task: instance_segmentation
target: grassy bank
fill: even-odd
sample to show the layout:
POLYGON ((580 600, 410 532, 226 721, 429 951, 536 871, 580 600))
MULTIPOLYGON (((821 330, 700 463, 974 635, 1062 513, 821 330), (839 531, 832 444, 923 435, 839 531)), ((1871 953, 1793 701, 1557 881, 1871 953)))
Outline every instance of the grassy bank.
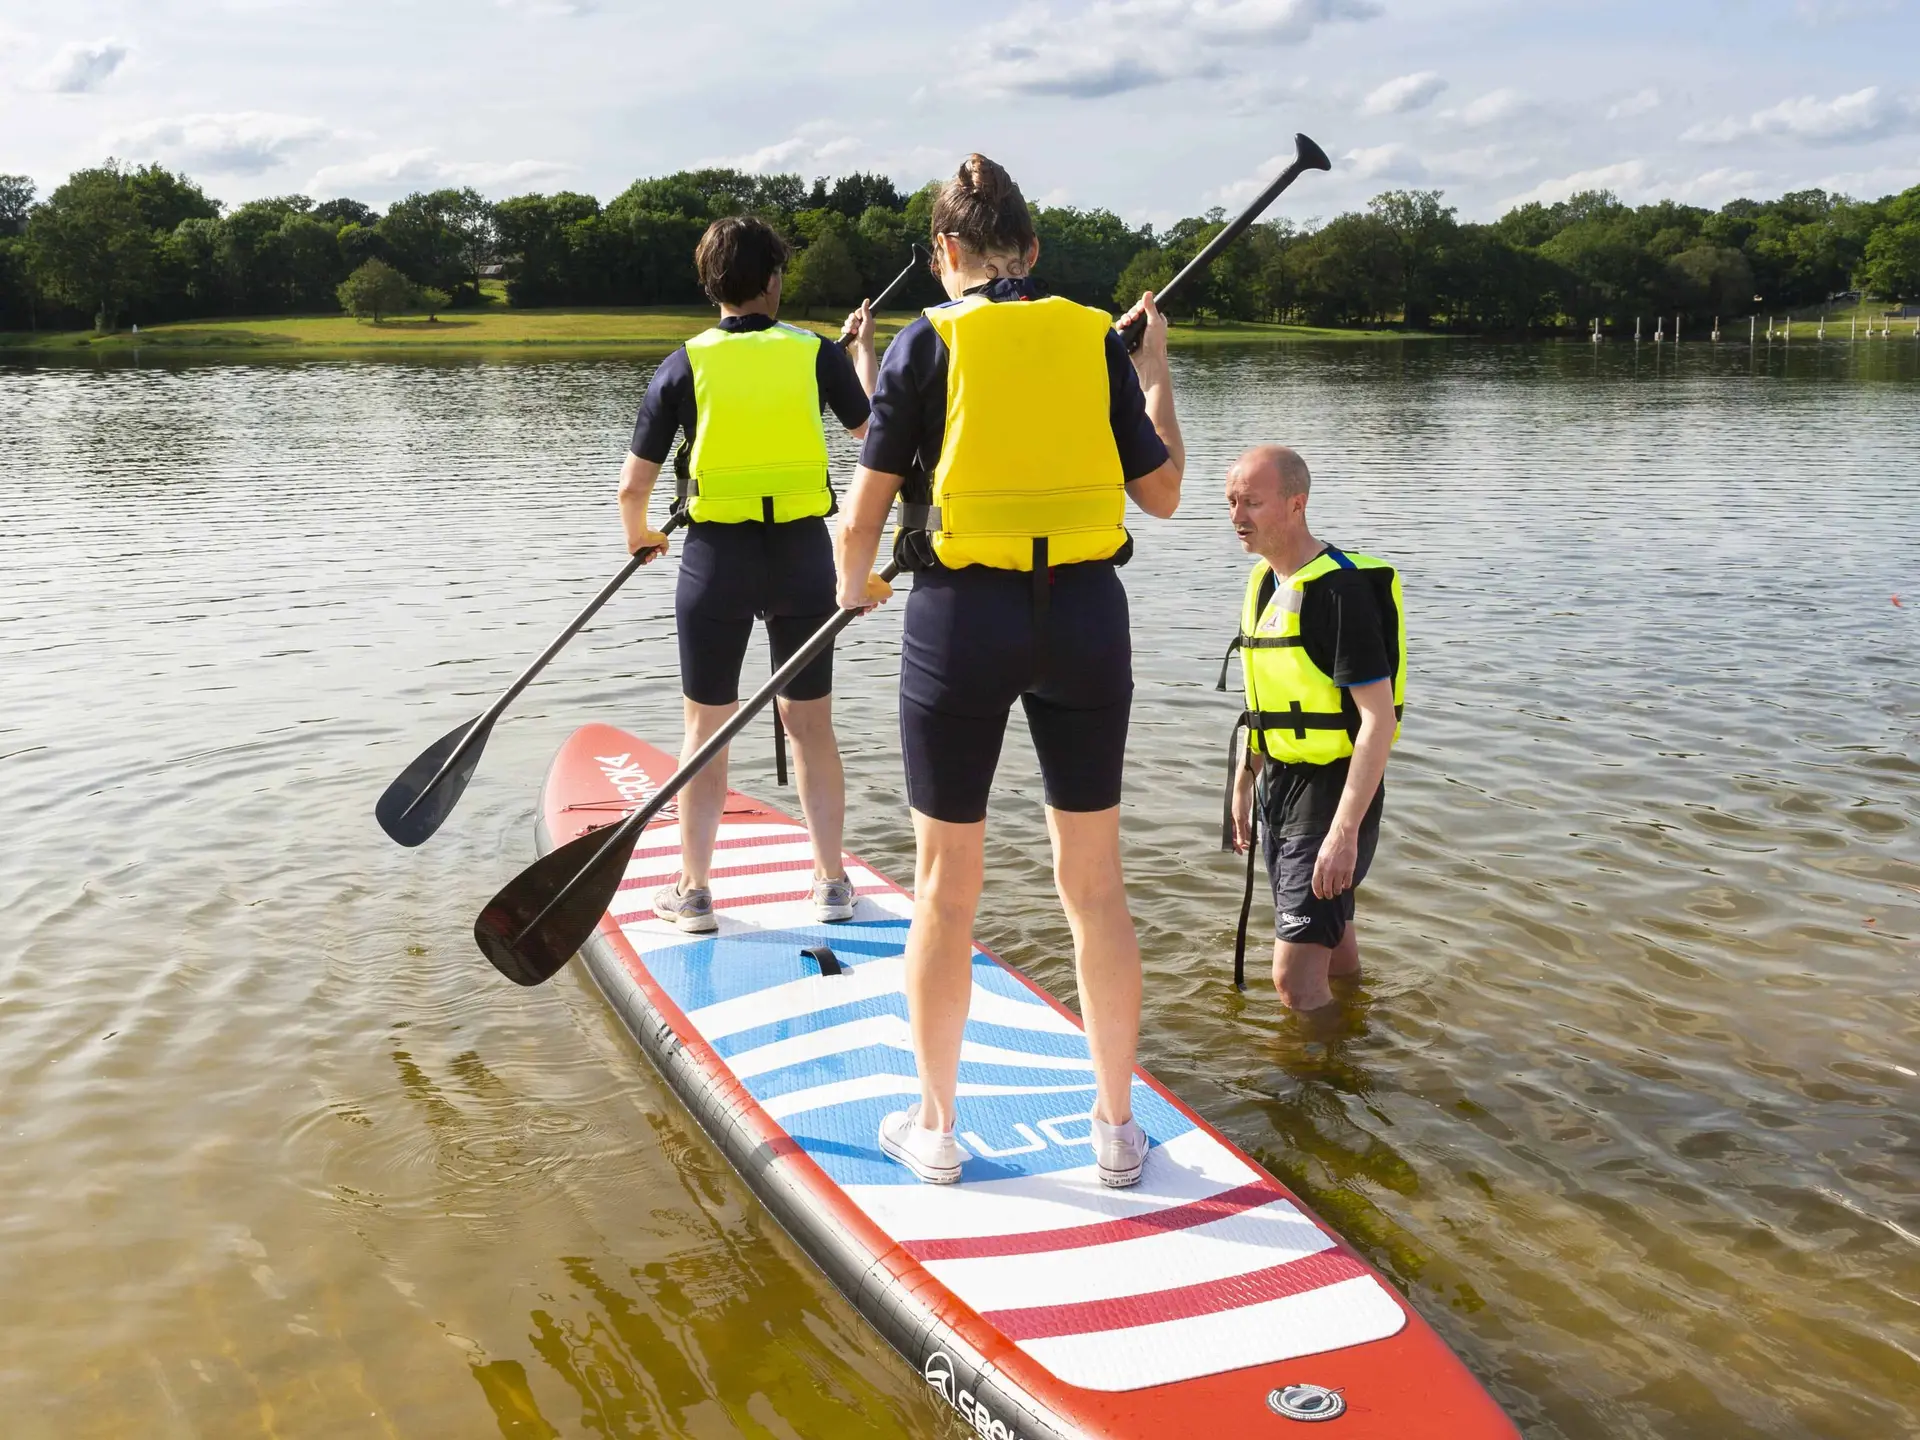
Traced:
MULTIPOLYGON (((0 333, 0 354, 76 356, 82 354, 176 353, 214 359, 281 358, 290 355, 365 355, 384 352, 641 353, 667 351, 712 324, 713 311, 703 308, 518 310, 490 304, 478 310, 445 312, 437 318, 404 315, 375 323, 344 316, 284 316, 180 322, 100 337, 87 332, 0 333)), ((1209 345, 1284 340, 1375 340, 1411 338, 1401 332, 1337 330, 1218 321, 1201 327, 1179 324, 1172 333, 1176 345, 1209 345)), ((880 316, 878 327, 883 343, 915 316, 901 311, 880 316)), ((838 334, 838 319, 785 317, 825 334, 838 334)))

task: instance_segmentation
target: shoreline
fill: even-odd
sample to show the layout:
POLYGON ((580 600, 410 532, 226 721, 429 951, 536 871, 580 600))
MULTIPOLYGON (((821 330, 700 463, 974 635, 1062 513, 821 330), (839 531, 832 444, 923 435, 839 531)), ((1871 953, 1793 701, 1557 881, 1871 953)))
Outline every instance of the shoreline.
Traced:
MULTIPOLYGON (((712 324, 713 312, 705 308, 561 309, 511 310, 491 305, 477 311, 449 311, 437 321, 406 315, 376 324, 343 315, 275 316, 172 322, 140 331, 97 336, 90 331, 0 332, 0 360, 146 355, 238 361, 309 357, 320 358, 525 355, 665 354, 712 324)), ((1420 332, 1333 329, 1252 322, 1218 322, 1202 326, 1175 324, 1169 336, 1174 347, 1301 341, 1377 342, 1449 338, 1420 332)), ((918 313, 897 311, 876 317, 881 347, 918 313)), ((788 316, 789 321, 827 336, 838 335, 838 321, 788 316)))

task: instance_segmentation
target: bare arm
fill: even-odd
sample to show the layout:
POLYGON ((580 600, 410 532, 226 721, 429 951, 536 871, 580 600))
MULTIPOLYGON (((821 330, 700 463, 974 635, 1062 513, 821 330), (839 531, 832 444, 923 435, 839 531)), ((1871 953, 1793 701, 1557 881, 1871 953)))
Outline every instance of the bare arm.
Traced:
POLYGON ((621 517, 628 554, 637 554, 644 549, 652 548, 653 552, 643 564, 668 553, 668 537, 651 526, 648 519, 648 510, 651 494, 662 467, 659 463, 646 460, 629 452, 625 458, 618 493, 621 517))
POLYGON ((1391 679, 1384 679, 1348 689, 1360 712, 1360 726, 1341 799, 1315 865, 1312 891, 1320 898, 1333 898, 1351 888, 1357 857, 1358 829, 1382 781, 1396 729, 1391 679))
POLYGON ((1119 322, 1126 325, 1136 314, 1145 313, 1147 320, 1140 347, 1131 357, 1142 388, 1148 418, 1170 454, 1161 468, 1127 483, 1128 494, 1143 511, 1158 518, 1169 518, 1178 510, 1185 462, 1184 440, 1176 414, 1167 348, 1167 322, 1155 303, 1151 291, 1119 322))
MULTIPOLYGON (((865 393, 871 398, 877 383, 879 366, 874 344, 875 334, 874 317, 867 302, 863 302, 861 306, 849 314, 844 324, 841 338, 846 348, 865 393)), ((849 432, 857 438, 864 438, 868 427, 864 422, 859 428, 849 432)))
POLYGON ((846 609, 866 610, 885 600, 892 590, 873 572, 888 513, 903 482, 903 476, 871 470, 863 465, 859 467, 842 506, 840 523, 835 538, 835 557, 838 580, 837 604, 846 609))

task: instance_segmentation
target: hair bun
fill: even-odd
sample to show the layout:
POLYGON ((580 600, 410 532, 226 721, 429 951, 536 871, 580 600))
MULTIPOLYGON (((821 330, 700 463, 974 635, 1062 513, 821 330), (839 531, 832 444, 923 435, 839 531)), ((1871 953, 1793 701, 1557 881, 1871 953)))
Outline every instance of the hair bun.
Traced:
POLYGON ((999 164, 976 151, 962 161, 953 178, 942 187, 932 210, 932 236, 951 235, 976 254, 1011 252, 1020 255, 1033 243, 1034 232, 1026 201, 1013 177, 999 164))

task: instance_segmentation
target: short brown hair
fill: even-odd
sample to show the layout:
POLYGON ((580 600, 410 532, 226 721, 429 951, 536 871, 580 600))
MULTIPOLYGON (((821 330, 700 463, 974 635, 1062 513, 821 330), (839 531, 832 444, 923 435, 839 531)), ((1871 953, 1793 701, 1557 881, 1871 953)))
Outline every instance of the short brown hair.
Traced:
POLYGON ((790 244, 767 222, 755 216, 731 216, 712 221, 698 244, 695 257, 697 271, 705 293, 716 303, 743 305, 765 293, 775 274, 784 270, 792 254, 790 244))
POLYGON ((934 240, 943 234, 954 236, 970 251, 981 254, 1012 251, 1023 255, 1035 238, 1032 218, 1021 190, 1002 166, 975 152, 962 163, 957 173, 941 187, 932 210, 931 233, 934 240))

